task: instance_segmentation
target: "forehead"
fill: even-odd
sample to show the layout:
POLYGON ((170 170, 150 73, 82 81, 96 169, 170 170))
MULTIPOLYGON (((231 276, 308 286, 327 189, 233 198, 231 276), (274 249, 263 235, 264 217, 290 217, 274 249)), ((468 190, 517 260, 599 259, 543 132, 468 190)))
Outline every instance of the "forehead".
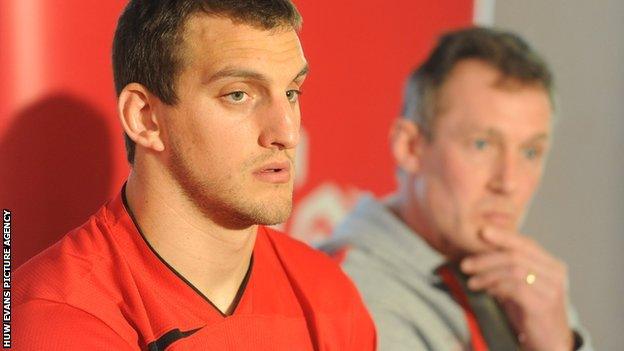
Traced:
POLYGON ((199 69, 204 72, 216 71, 227 66, 252 65, 258 68, 277 68, 286 72, 291 65, 295 71, 301 68, 305 63, 302 47, 296 32, 290 27, 283 27, 267 30, 243 23, 235 22, 225 17, 217 17, 204 14, 194 14, 188 20, 185 25, 181 55, 186 66, 199 69))
POLYGON ((520 138, 528 138, 533 137, 537 134, 549 134, 552 109, 547 91, 541 86, 537 84, 527 84, 509 79, 504 79, 498 70, 487 64, 477 60, 465 60, 458 63, 453 69, 438 93, 439 110, 437 123, 440 128, 454 128, 463 130, 482 129, 520 138))

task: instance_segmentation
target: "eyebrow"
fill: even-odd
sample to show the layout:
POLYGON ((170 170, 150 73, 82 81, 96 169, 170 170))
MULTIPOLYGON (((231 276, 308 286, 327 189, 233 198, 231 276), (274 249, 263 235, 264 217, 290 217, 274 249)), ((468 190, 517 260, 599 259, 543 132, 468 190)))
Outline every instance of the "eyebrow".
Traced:
MULTIPOLYGON (((215 73, 211 76, 204 82, 207 84, 220 79, 227 78, 240 78, 254 80, 267 83, 271 80, 263 74, 253 71, 244 69, 230 68, 225 68, 215 73)), ((292 80, 295 81, 306 75, 309 71, 309 67, 307 63, 292 80)))
POLYGON ((309 65, 306 63, 302 70, 297 74, 293 80, 294 81, 295 81, 308 74, 309 72, 309 65))
POLYGON ((547 133, 542 133, 530 138, 529 141, 531 142, 535 141, 548 140, 549 138, 549 134, 547 133))
MULTIPOLYGON (((488 136, 498 138, 502 137, 502 133, 501 132, 497 130, 492 128, 488 128, 484 130, 479 131, 478 129, 473 126, 472 127, 472 132, 485 132, 488 136)), ((549 134, 547 133, 542 133, 535 135, 526 140, 525 142, 536 142, 549 139, 549 134)))

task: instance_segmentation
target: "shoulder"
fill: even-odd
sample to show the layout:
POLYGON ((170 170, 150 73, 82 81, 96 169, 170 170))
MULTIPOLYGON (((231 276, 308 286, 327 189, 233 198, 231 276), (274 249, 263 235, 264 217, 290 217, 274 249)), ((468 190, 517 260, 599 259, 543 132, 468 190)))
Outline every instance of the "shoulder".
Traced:
POLYGON ((91 314, 75 307, 62 303, 40 300, 32 300, 16 307, 14 311, 15 318, 13 332, 14 345, 17 350, 98 350, 132 350, 131 344, 137 345, 137 335, 130 333, 120 333, 112 326, 91 314))
POLYGON ((344 273, 337 262, 324 253, 315 249, 304 243, 291 237, 284 233, 268 228, 264 228, 268 239, 273 247, 280 260, 284 269, 290 277, 306 287, 310 291, 323 295, 330 293, 333 294, 344 293, 345 297, 355 296, 359 297, 352 282, 344 273))
POLYGON ((39 297, 47 299, 52 299, 61 292, 56 289, 68 287, 81 283, 84 277, 90 273, 93 267, 93 258, 90 254, 90 249, 83 241, 85 228, 88 223, 64 235, 60 240, 31 259, 17 269, 15 273, 14 288, 18 304, 29 297, 39 297))
POLYGON ((307 270, 312 274, 319 274, 342 275, 339 266, 325 253, 315 249, 305 243, 293 238, 287 234, 267 227, 263 227, 268 239, 280 257, 286 260, 289 266, 293 265, 297 265, 301 271, 307 270))
POLYGON ((100 348, 90 344, 68 344, 68 342, 84 342, 79 339, 59 341, 53 331, 57 328, 65 328, 69 334, 74 333, 88 333, 90 328, 104 336, 112 338, 119 334, 127 334, 129 329, 119 306, 123 299, 124 289, 123 282, 127 280, 126 267, 114 242, 113 236, 103 208, 91 217, 81 226, 71 231, 55 244, 34 257, 16 270, 14 277, 13 298, 16 319, 25 331, 18 333, 30 339, 48 343, 54 341, 68 349, 74 346, 78 349, 78 345, 89 346, 96 350, 100 348))
POLYGON ((337 349, 374 350, 376 335, 374 325, 357 289, 350 279, 346 276, 338 264, 327 255, 285 234, 266 228, 265 232, 291 284, 294 293, 301 302, 305 314, 313 317, 316 321, 315 329, 318 334, 326 337, 330 335, 343 335, 340 339, 343 343, 337 349))
POLYGON ((120 296, 119 291, 115 292, 115 272, 121 269, 119 262, 114 261, 114 249, 106 236, 106 226, 100 212, 94 215, 84 224, 65 235, 62 239, 21 266, 15 272, 13 289, 14 293, 14 302, 16 306, 36 300, 56 302, 83 307, 92 305, 94 309, 112 299, 111 305, 115 304, 115 296, 120 296))

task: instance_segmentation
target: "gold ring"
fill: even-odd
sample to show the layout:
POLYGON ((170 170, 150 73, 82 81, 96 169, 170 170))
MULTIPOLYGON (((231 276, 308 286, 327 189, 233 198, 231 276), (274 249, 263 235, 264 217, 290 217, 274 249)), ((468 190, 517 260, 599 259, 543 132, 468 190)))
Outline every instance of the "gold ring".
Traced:
POLYGON ((525 278, 525 282, 529 285, 533 285, 535 283, 536 279, 536 275, 533 273, 528 273, 525 278))

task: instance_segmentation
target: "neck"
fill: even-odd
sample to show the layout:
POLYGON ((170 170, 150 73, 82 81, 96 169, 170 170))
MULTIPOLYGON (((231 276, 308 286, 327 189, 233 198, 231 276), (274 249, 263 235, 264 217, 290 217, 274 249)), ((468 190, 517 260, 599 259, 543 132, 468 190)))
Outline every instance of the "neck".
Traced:
POLYGON ((147 176, 133 170, 126 185, 126 199, 137 223, 146 239, 155 251, 172 267, 204 295, 224 314, 230 314, 236 304, 236 296, 249 267, 251 256, 255 242, 257 226, 236 230, 221 227, 206 217, 182 192, 172 180, 156 176, 147 176))
POLYGON ((448 247, 440 238, 427 224, 426 215, 415 199, 415 196, 408 194, 409 189, 402 189, 387 198, 386 205, 392 213, 396 216, 412 230, 414 235, 418 235, 433 249, 451 260, 453 259, 453 254, 448 249, 448 247))

